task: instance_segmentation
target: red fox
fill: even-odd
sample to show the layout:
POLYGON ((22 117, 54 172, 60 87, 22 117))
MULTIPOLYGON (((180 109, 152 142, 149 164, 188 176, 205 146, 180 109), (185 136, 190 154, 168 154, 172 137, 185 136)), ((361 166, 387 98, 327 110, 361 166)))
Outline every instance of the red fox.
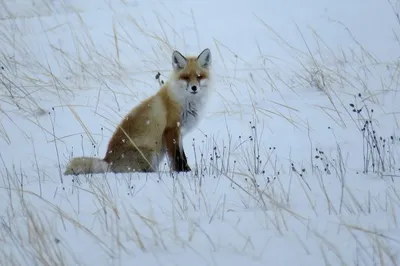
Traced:
POLYGON ((157 171, 160 162, 167 152, 170 161, 172 171, 184 172, 192 171, 187 162, 187 158, 182 145, 182 136, 195 127, 198 122, 207 100, 209 93, 211 58, 211 51, 207 48, 196 57, 186 57, 177 51, 173 51, 172 58, 173 73, 167 81, 156 94, 146 99, 127 114, 116 129, 108 144, 107 151, 104 158, 86 157, 77 157, 72 159, 66 167, 65 175, 112 172, 117 173, 136 172, 150 172, 157 171))

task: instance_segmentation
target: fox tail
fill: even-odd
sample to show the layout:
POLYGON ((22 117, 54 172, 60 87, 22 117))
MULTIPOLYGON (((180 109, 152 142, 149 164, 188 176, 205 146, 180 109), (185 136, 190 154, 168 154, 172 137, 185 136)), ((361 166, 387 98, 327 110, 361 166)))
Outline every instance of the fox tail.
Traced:
POLYGON ((109 164, 105 161, 103 159, 92 157, 75 157, 70 161, 65 170, 64 175, 77 175, 81 174, 100 173, 104 173, 108 171, 109 164))

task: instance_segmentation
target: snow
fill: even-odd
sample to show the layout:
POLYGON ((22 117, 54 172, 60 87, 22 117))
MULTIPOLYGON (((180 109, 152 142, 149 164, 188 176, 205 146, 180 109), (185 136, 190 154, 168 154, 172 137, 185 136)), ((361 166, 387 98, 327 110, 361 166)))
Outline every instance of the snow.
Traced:
POLYGON ((33 2, 4 0, 0 15, 1 64, 0 77, 0 246, 0 265, 280 265, 399 265, 400 233, 398 218, 400 214, 400 154, 399 37, 400 27, 396 15, 400 7, 397 1, 360 0, 314 1, 309 0, 197 1, 110 1, 42 0, 33 2), (166 80, 172 69, 171 56, 174 48, 186 55, 197 55, 206 48, 211 48, 214 81, 209 85, 212 91, 204 116, 196 127, 184 137, 183 144, 192 173, 170 173, 165 160, 158 173, 102 174, 74 177, 62 175, 71 156, 103 156, 116 125, 138 103, 158 90, 160 81, 154 77, 160 72, 160 80, 166 80), (364 121, 369 121, 363 134, 364 121))

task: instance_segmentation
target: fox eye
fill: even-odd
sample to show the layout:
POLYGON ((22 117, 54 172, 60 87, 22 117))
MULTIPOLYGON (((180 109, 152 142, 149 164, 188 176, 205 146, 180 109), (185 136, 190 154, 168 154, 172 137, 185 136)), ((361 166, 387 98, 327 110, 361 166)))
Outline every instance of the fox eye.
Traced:
POLYGON ((191 78, 187 75, 183 75, 182 77, 181 75, 181 79, 187 81, 191 80, 189 79, 191 78))
POLYGON ((205 77, 201 74, 197 74, 197 78, 199 79, 203 79, 205 77))

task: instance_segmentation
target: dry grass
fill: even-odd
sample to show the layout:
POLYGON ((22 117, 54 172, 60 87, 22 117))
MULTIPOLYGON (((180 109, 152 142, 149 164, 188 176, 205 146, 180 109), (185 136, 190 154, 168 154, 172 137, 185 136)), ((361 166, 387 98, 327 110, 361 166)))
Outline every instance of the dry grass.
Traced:
MULTIPOLYGON (((30 176, 25 174, 22 166, 3 164, 0 174, 2 178, 1 194, 7 207, 0 220, 0 242, 5 248, 0 250, 0 264, 15 265, 27 264, 56 265, 80 264, 82 260, 91 260, 80 256, 75 246, 80 243, 112 264, 120 263, 124 257, 149 252, 159 251, 173 253, 178 248, 196 253, 206 265, 206 261, 198 247, 205 245, 213 252, 225 249, 220 240, 202 221, 204 217, 208 224, 229 223, 228 215, 246 209, 261 213, 260 224, 268 238, 275 235, 293 237, 307 254, 322 257, 326 265, 354 265, 348 258, 347 250, 310 224, 320 221, 328 223, 323 217, 326 213, 337 219, 333 224, 345 237, 351 236, 359 253, 354 256, 356 265, 366 265, 372 260, 377 265, 398 265, 398 255, 393 247, 400 240, 385 234, 384 230, 355 225, 342 218, 378 213, 387 217, 393 228, 398 228, 398 211, 400 207, 400 193, 391 180, 381 180, 389 188, 382 197, 371 198, 361 194, 349 180, 354 172, 347 163, 341 145, 336 140, 334 152, 328 154, 320 149, 313 151, 317 144, 309 136, 311 164, 312 171, 308 171, 303 162, 284 157, 277 150, 266 143, 266 125, 261 122, 276 118, 301 131, 311 131, 308 121, 298 119, 300 110, 287 103, 281 86, 292 92, 306 86, 324 93, 331 106, 315 106, 341 128, 347 127, 350 120, 353 125, 359 125, 338 91, 337 87, 349 87, 363 94, 365 102, 378 103, 377 94, 359 73, 380 73, 379 61, 352 37, 365 61, 348 63, 346 55, 355 51, 333 51, 316 31, 311 29, 318 46, 323 46, 328 53, 312 51, 301 29, 296 27, 307 51, 302 51, 290 44, 264 21, 257 19, 271 32, 299 65, 293 73, 294 84, 270 74, 269 67, 279 65, 269 56, 268 63, 252 70, 248 79, 240 75, 236 63, 251 64, 214 37, 216 56, 227 73, 216 77, 227 82, 226 90, 233 95, 232 100, 222 94, 216 94, 224 104, 217 115, 228 117, 251 118, 246 136, 236 137, 226 121, 226 136, 205 135, 204 140, 193 139, 194 171, 186 176, 161 172, 157 176, 133 174, 122 177, 112 175, 75 177, 71 182, 64 182, 62 177, 59 185, 46 181, 41 175, 40 162, 35 156, 35 166, 38 176, 39 189, 35 190, 30 176), (256 95, 266 95, 268 90, 256 86, 259 79, 282 97, 282 102, 272 101, 268 102, 269 109, 259 105, 256 95), (146 210, 135 204, 135 200, 144 198, 143 192, 149 186, 159 189, 146 210), (308 213, 297 206, 299 198, 307 207, 308 213), (244 93, 250 99, 243 104, 244 93), (183 226, 187 227, 185 233, 180 231, 183 226), (232 64, 228 58, 236 58, 232 64), (159 197, 162 203, 155 203, 159 197)), ((110 132, 115 125, 114 120, 101 113, 99 106, 103 89, 112 94, 113 106, 120 107, 119 98, 123 94, 113 88, 112 83, 121 85, 131 72, 123 61, 125 47, 130 47, 139 59, 142 52, 121 22, 114 20, 112 26, 113 55, 104 54, 92 38, 83 18, 77 10, 68 9, 78 17, 83 31, 72 34, 75 50, 70 53, 47 39, 55 58, 40 61, 24 39, 16 41, 16 36, 24 34, 20 28, 4 28, 0 30, 0 39, 5 45, 0 62, 4 67, 0 72, 0 110, 6 119, 12 121, 15 114, 25 116, 52 136, 60 173, 62 165, 58 147, 63 139, 55 134, 55 124, 46 130, 36 118, 48 112, 42 105, 43 99, 53 96, 58 102, 51 103, 69 107, 77 122, 91 142, 97 144, 97 138, 68 101, 88 87, 99 86, 98 99, 92 108, 110 124, 110 132)), ((169 59, 169 54, 175 46, 171 41, 170 32, 179 40, 184 40, 162 16, 157 16, 160 32, 150 31, 138 20, 128 16, 127 20, 137 29, 136 33, 153 43, 153 50, 158 50, 144 63, 146 72, 163 74, 169 70, 161 69, 158 62, 169 59)), ((233 227, 235 236, 243 242, 231 243, 233 249, 244 252, 250 249, 259 251, 262 258, 266 251, 255 244, 257 236, 247 236, 245 230, 233 227)), ((396 89, 398 72, 390 72, 381 89, 386 92, 396 89)), ((8 130, 0 120, 0 135, 5 142, 12 145, 8 130)), ((400 159, 393 148, 390 162, 396 167, 400 159)), ((190 12, 199 46, 200 42, 195 15, 190 12)), ((132 78, 133 82, 153 86, 152 80, 136 80, 132 78)), ((377 176, 383 179, 388 174, 381 171, 377 176)), ((10 12, 7 18, 16 18, 10 12)), ((35 155, 37 147, 32 143, 35 155)), ((139 92, 132 92, 137 98, 139 92)), ((396 173, 389 173, 393 179, 396 173)), ((44 31, 49 29, 41 24, 44 31)))

